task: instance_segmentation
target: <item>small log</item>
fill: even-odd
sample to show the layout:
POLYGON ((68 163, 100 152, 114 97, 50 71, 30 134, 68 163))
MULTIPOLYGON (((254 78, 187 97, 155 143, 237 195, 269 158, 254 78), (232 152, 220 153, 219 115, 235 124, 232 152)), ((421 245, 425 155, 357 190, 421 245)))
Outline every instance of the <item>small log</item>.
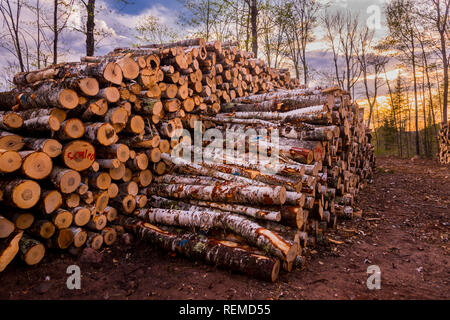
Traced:
POLYGON ((25 146, 25 147, 31 150, 42 152, 46 153, 49 157, 54 158, 58 156, 62 153, 62 147, 61 143, 57 140, 53 139, 43 139, 29 138, 27 137, 23 139, 25 146))
POLYGON ((45 246, 40 242, 32 238, 25 234, 24 234, 20 240, 19 244, 20 252, 20 256, 23 261, 28 265, 36 265, 42 260, 45 255, 45 246))
POLYGON ((79 206, 79 207, 74 208, 72 211, 73 217, 73 221, 75 225, 80 227, 84 226, 89 222, 91 217, 91 213, 89 209, 88 208, 79 206))
MULTIPOLYGON (((33 223, 35 219, 33 214, 27 211, 4 211, 2 214, 15 225, 15 228, 23 230, 30 228, 33 223)), ((0 218, 0 226, 2 223, 2 218, 0 218)), ((0 238, 2 238, 1 235, 0 238)), ((0 229, 1 230, 1 226, 0 229)))
POLYGON ((33 224, 29 230, 26 231, 33 235, 34 235, 43 239, 48 239, 52 237, 55 232, 56 229, 53 223, 47 220, 38 220, 33 223, 33 224))
POLYGON ((4 217, 5 216, 0 215, 0 238, 6 238, 10 236, 11 234, 15 229, 15 224, 11 221, 4 217))
POLYGON ((50 175, 50 179, 54 186, 59 189, 63 193, 70 193, 75 192, 79 186, 81 182, 81 176, 77 171, 70 169, 58 167, 54 167, 50 175))
POLYGON ((75 248, 79 248, 83 246, 86 243, 87 239, 87 232, 82 229, 83 228, 77 227, 71 227, 70 229, 73 234, 73 245, 75 248))
POLYGON ((53 212, 57 209, 61 207, 63 203, 63 199, 61 193, 57 190, 45 190, 47 191, 43 191, 39 202, 39 207, 42 212, 46 214, 49 214, 53 212))
POLYGON ((19 243, 23 235, 23 231, 17 231, 13 233, 7 238, 0 242, 0 272, 4 271, 5 269, 14 258, 17 254, 19 250, 19 243))
POLYGON ((15 171, 21 168, 22 164, 22 158, 18 152, 14 151, 6 151, 0 150, 0 172, 3 173, 10 173, 15 171))

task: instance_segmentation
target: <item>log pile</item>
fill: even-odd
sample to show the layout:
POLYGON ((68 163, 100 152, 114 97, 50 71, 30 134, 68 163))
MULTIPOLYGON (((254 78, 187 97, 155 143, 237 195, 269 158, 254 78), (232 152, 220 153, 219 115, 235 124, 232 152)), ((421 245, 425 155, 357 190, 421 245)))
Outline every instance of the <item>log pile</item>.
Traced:
POLYGON ((447 125, 443 125, 440 131, 438 136, 439 146, 439 153, 438 158, 440 163, 443 164, 450 164, 450 131, 448 123, 447 125))
POLYGON ((288 71, 271 69, 251 54, 238 49, 235 42, 206 42, 202 39, 191 39, 175 43, 154 45, 130 49, 120 48, 104 56, 82 58, 80 62, 53 65, 41 70, 17 74, 14 78, 15 89, 0 94, 0 143, 1 201, 5 209, 0 216, 0 272, 17 254, 29 265, 40 263, 47 249, 66 250, 76 254, 85 246, 97 249, 114 243, 118 235, 124 238, 129 232, 159 247, 221 267, 241 272, 274 282, 281 268, 289 271, 305 264, 308 248, 327 242, 326 229, 335 227, 338 218, 350 218, 361 213, 353 205, 355 194, 371 179, 374 162, 373 148, 362 121, 362 111, 351 100, 349 94, 337 88, 322 89, 299 89, 297 80, 290 78, 288 71), (260 148, 266 150, 267 157, 248 162, 260 148), (241 133, 253 129, 257 134, 248 140, 241 133), (277 141, 269 139, 276 133, 280 134, 277 141), (220 152, 224 146, 233 152, 220 152), (267 159, 276 159, 276 164, 268 163, 267 159))

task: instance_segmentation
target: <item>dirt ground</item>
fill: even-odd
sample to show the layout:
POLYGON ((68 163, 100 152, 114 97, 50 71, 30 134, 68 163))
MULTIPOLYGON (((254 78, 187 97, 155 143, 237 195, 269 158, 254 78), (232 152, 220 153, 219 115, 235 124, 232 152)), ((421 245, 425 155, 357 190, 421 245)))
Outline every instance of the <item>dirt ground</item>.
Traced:
POLYGON ((364 210, 364 217, 340 224, 337 232, 329 237, 345 243, 316 250, 306 269, 282 274, 276 283, 268 283, 225 271, 160 251, 143 243, 131 246, 122 245, 102 250, 102 264, 81 265, 81 290, 69 290, 66 286, 66 267, 78 262, 72 255, 53 253, 45 257, 42 263, 34 267, 24 266, 17 258, 0 276, 0 299, 450 299, 449 241, 450 183, 450 166, 442 166, 431 160, 401 160, 389 158, 378 158, 375 182, 362 191, 357 204, 364 210), (381 290, 368 290, 366 283, 368 277, 367 270, 368 265, 378 265, 381 270, 381 290))

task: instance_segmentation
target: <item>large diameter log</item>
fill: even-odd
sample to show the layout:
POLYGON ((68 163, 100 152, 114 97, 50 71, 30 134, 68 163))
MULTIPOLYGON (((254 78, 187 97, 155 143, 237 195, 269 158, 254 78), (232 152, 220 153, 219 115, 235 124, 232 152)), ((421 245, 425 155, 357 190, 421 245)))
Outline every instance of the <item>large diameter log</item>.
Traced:
POLYGON ((122 73, 124 78, 128 80, 132 80, 138 77, 139 73, 139 65, 132 58, 128 57, 124 57, 116 61, 117 65, 121 66, 122 73))
POLYGON ((233 184, 224 184, 213 186, 193 185, 174 184, 170 185, 152 185, 148 187, 149 195, 154 194, 165 197, 171 197, 179 199, 187 199, 222 202, 237 203, 245 204, 247 203, 267 205, 282 204, 286 201, 286 190, 284 187, 276 186, 260 186, 233 184))
POLYGON ((47 154, 43 152, 31 151, 21 151, 19 153, 22 158, 22 163, 21 170, 24 175, 32 179, 38 180, 46 178, 51 172, 53 167, 53 163, 51 158, 47 154))
POLYGON ((25 137, 23 140, 25 144, 25 147, 31 150, 39 151, 45 153, 52 158, 59 156, 62 152, 62 147, 61 143, 57 140, 53 139, 41 139, 31 138, 25 137))
POLYGON ((203 211, 193 210, 187 211, 183 210, 150 208, 152 209, 142 209, 136 210, 135 215, 140 218, 148 222, 176 226, 209 228, 219 228, 234 232, 244 238, 250 243, 264 250, 268 253, 274 255, 287 261, 292 261, 295 257, 297 253, 297 247, 289 243, 278 235, 254 222, 244 217, 229 213, 210 210, 203 211))
POLYGON ((0 181, 0 188, 3 192, 3 200, 6 204, 23 209, 28 209, 34 206, 38 202, 40 197, 41 191, 39 184, 32 180, 17 179, 15 180, 4 180, 0 181))
POLYGON ((81 176, 77 171, 70 169, 58 167, 54 167, 50 175, 50 179, 54 186, 58 188, 62 193, 71 193, 75 191, 79 186, 81 182, 81 176))
POLYGON ((14 258, 17 254, 19 250, 19 242, 23 235, 23 231, 17 231, 13 233, 7 238, 0 242, 0 272, 4 271, 5 269, 8 265, 14 258))
POLYGON ((19 243, 21 259, 28 265, 35 265, 39 263, 43 258, 45 254, 45 246, 40 242, 32 238, 25 234, 22 237, 19 243))
POLYGON ((4 151, 0 150, 0 172, 3 173, 10 173, 20 169, 20 168, 22 164, 22 158, 18 152, 14 151, 4 151))
POLYGON ((92 165, 95 160, 95 149, 92 144, 88 142, 80 140, 76 140, 69 143, 64 146, 63 153, 62 155, 64 163, 67 167, 77 171, 82 171, 88 169, 92 165))
POLYGON ((124 223, 128 228, 133 230, 140 238, 160 247, 165 250, 177 252, 193 259, 205 261, 213 265, 229 270, 241 272, 264 280, 273 282, 277 280, 280 268, 279 260, 253 253, 235 243, 206 238, 193 233, 188 233, 178 234, 170 233, 151 224, 138 221, 129 217, 124 223))

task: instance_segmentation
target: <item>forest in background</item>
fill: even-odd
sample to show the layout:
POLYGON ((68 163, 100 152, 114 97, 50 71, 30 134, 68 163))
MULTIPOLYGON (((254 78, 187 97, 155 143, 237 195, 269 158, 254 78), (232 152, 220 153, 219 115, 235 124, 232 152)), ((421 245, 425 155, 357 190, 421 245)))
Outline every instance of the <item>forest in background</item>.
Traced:
MULTIPOLYGON (((168 23, 160 16, 148 15, 136 22, 133 45, 169 42, 190 37, 204 37, 207 41, 218 40, 222 41, 239 40, 242 48, 253 52, 274 68, 288 68, 304 87, 320 85, 325 86, 337 83, 352 94, 365 109, 366 122, 373 129, 377 153, 409 157, 416 154, 433 158, 437 151, 437 133, 441 123, 447 122, 449 51, 449 14, 450 0, 393 0, 368 6, 364 15, 348 7, 336 6, 337 1, 301 0, 180 0, 183 7, 176 22, 168 23), (325 51, 328 64, 321 65, 314 52, 325 51)), ((85 37, 84 54, 88 56, 98 53, 108 38, 115 37, 116 31, 96 17, 107 9, 104 2, 93 0, 0 0, 1 24, 0 45, 5 58, 3 62, 3 88, 9 88, 13 73, 36 69, 67 60, 72 49, 70 39, 76 35, 85 37)), ((131 6, 134 2, 119 0, 125 6, 131 6)))

